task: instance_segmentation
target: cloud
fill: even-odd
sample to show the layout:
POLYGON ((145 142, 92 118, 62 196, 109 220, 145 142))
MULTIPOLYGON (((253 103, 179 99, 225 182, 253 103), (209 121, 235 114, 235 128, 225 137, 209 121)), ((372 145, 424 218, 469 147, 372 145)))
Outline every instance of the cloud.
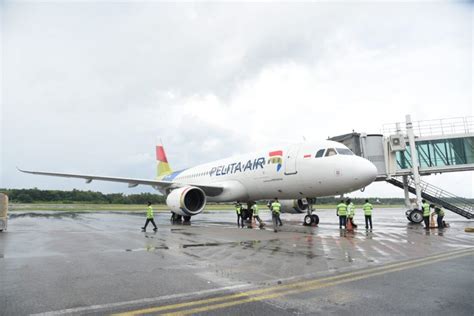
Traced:
MULTIPOLYGON (((158 136, 163 137, 172 167, 177 169, 247 151, 253 151, 282 142, 324 138, 353 131, 379 133, 383 124, 403 120, 408 112, 416 120, 473 115, 472 90, 472 6, 460 3, 382 3, 232 4, 110 3, 7 3, 2 6, 2 72, 3 82, 1 187, 90 188, 73 180, 34 177, 18 174, 14 165, 31 168, 149 178, 155 173, 153 147, 158 136)), ((460 194, 474 196, 474 177, 472 173, 458 185, 449 175, 434 181, 460 194)), ((399 191, 375 184, 365 195, 402 195, 399 191)), ((103 183, 93 186, 98 190, 131 192, 121 185, 103 183)))

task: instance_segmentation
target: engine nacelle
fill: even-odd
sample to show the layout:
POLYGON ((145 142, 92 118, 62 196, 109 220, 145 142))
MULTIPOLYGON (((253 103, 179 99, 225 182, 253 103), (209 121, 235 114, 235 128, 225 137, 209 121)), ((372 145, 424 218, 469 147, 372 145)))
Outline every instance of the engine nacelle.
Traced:
POLYGON ((289 213, 302 213, 306 212, 309 206, 307 200, 305 199, 296 199, 294 200, 280 200, 280 201, 282 208, 282 212, 289 213))
POLYGON ((197 187, 189 186, 178 188, 170 192, 166 199, 166 203, 173 213, 184 216, 193 216, 198 214, 202 212, 206 204, 206 196, 202 189, 197 187))

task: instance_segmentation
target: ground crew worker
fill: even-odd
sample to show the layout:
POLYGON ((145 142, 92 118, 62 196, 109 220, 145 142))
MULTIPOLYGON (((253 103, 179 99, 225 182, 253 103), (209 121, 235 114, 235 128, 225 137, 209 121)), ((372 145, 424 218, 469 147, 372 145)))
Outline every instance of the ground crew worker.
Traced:
POLYGON ((364 204, 363 207, 365 219, 365 228, 368 229, 369 227, 369 222, 370 224, 370 229, 372 229, 372 213, 373 207, 371 203, 370 204, 368 199, 366 199, 364 204))
POLYGON ((351 223, 354 228, 357 228, 357 226, 354 222, 355 211, 355 207, 351 200, 352 199, 347 199, 347 209, 348 219, 349 219, 351 223))
POLYGON ((282 223, 280 217, 281 209, 281 205, 276 197, 274 201, 271 205, 272 216, 272 220, 273 224, 274 232, 277 232, 277 228, 278 224, 282 227, 282 223))
POLYGON ((238 200, 235 205, 235 207, 237 218, 237 223, 238 227, 244 228, 244 223, 242 215, 242 206, 238 200))
POLYGON ((145 226, 143 228, 142 226, 142 231, 146 231, 147 224, 151 222, 155 228, 152 230, 157 231, 157 227, 154 221, 154 217, 153 210, 151 204, 151 202, 148 202, 148 206, 147 210, 145 226))
POLYGON ((263 221, 260 219, 259 214, 259 208, 257 204, 255 202, 252 207, 253 215, 253 216, 259 223, 259 227, 263 227, 264 225, 263 221))
POLYGON ((437 227, 440 228, 444 228, 444 224, 443 220, 445 213, 444 214, 444 209, 441 207, 435 207, 435 212, 437 216, 437 227))
POLYGON ((426 202, 427 201, 423 199, 422 201, 423 219, 425 225, 425 229, 429 229, 429 225, 430 209, 431 205, 426 202))
POLYGON ((343 225, 345 229, 346 228, 347 210, 347 206, 342 199, 339 204, 338 204, 336 208, 337 210, 337 215, 339 218, 339 227, 341 230, 343 225))

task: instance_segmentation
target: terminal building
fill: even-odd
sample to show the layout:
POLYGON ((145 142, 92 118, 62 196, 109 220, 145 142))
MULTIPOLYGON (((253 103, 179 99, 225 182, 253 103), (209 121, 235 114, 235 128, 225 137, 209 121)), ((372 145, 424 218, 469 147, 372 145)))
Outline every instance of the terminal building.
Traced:
POLYGON ((451 172, 474 171, 474 117, 446 119, 412 122, 411 117, 407 114, 405 124, 399 123, 384 125, 381 134, 351 133, 329 138, 333 140, 343 143, 356 154, 369 160, 376 165, 378 172, 377 181, 385 181, 404 190, 407 219, 415 223, 422 223, 421 200, 424 199, 469 219, 474 218, 474 204, 469 200, 455 195, 421 180, 421 176, 451 172), (409 198, 409 193, 416 194, 416 200, 413 204, 409 198))

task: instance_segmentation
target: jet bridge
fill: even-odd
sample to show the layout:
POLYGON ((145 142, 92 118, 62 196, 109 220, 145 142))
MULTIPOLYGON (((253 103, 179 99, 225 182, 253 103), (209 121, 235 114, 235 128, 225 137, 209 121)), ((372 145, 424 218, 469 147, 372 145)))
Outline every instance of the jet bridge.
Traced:
POLYGON ((405 125, 399 123, 384 125, 381 134, 352 133, 334 137, 330 140, 341 142, 351 149, 354 153, 371 161, 376 165, 378 172, 376 181, 385 181, 403 189, 405 194, 405 203, 408 210, 407 217, 411 222, 421 223, 421 202, 422 198, 456 213, 469 219, 474 218, 474 209, 472 201, 458 197, 421 180, 421 176, 440 173, 470 171, 474 170, 474 117, 457 118, 412 122, 411 117, 407 114, 405 125), (409 199, 409 192, 416 195, 416 206, 414 209, 409 199))

